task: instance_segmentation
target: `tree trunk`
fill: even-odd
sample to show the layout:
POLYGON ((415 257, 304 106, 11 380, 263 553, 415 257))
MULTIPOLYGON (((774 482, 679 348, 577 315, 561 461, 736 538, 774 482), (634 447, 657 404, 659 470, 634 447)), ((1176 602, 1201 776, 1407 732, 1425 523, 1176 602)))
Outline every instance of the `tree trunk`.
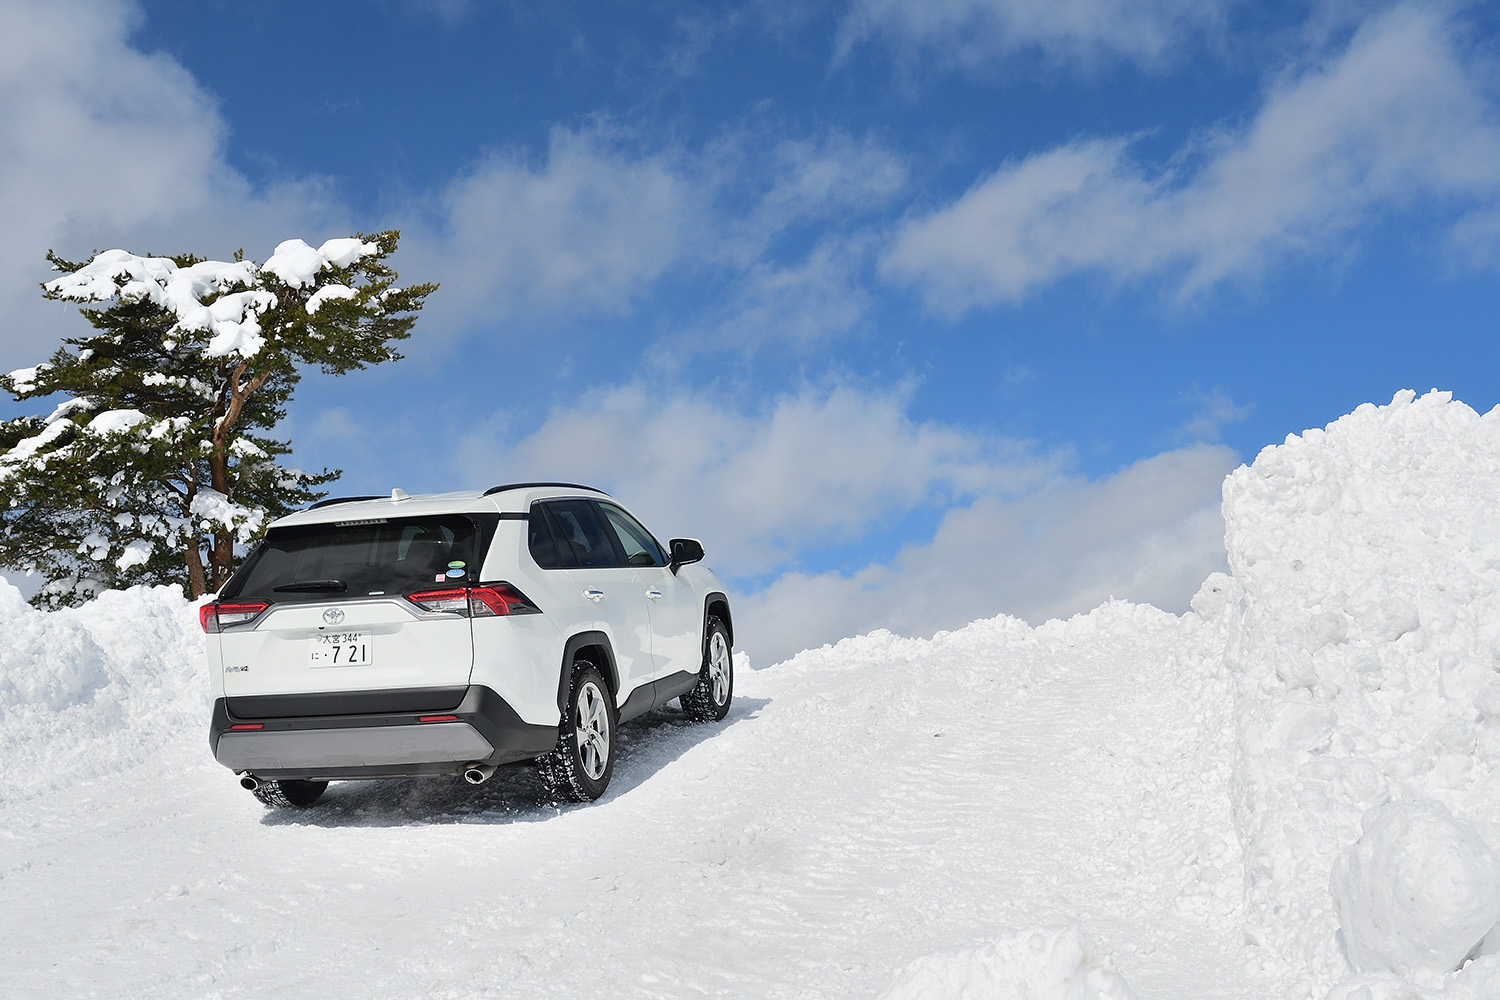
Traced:
POLYGON ((214 590, 219 589, 228 579, 234 568, 233 537, 229 531, 215 531, 213 536, 214 540, 211 556, 211 566, 210 577, 214 590))
POLYGON ((196 600, 210 591, 206 585, 204 567, 198 549, 197 537, 192 537, 186 543, 184 552, 191 597, 196 600))
MULTIPOLYGON (((213 541, 209 553, 208 582, 216 590, 226 581, 233 569, 233 537, 228 531, 217 530, 213 532, 213 541)), ((213 452, 209 457, 210 487, 228 499, 230 495, 228 480, 228 459, 223 442, 216 439, 213 452)), ((227 421, 222 426, 227 436, 227 421)), ((239 410, 235 407, 236 417, 239 410)))

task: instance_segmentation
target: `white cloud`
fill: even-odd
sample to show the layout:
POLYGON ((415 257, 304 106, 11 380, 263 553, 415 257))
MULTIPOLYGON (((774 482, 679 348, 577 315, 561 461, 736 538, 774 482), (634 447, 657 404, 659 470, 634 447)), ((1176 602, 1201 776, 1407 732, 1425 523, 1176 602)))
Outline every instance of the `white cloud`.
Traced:
MULTIPOLYGON (((1492 212, 1500 191, 1500 115, 1481 82, 1487 78, 1460 53, 1449 24, 1432 8, 1404 4, 1366 22, 1338 57, 1272 86, 1254 119, 1241 129, 1227 129, 1184 151, 1174 168, 1152 172, 1131 160, 1126 139, 1082 140, 1011 163, 978 182, 953 204, 905 224, 881 261, 886 277, 920 287, 930 308, 952 316, 976 306, 1019 300, 1039 286, 1082 271, 1120 281, 1172 274, 1184 296, 1228 279, 1254 277, 1278 259, 1325 250, 1386 211, 1429 205, 1450 224, 1467 212, 1492 212)), ((1478 220, 1467 227, 1481 237, 1489 230, 1478 220)))
POLYGON ((814 140, 781 139, 759 156, 741 134, 692 157, 679 151, 629 152, 605 130, 553 130, 544 162, 534 163, 522 152, 488 155, 442 191, 436 227, 408 230, 407 257, 417 273, 440 275, 445 288, 427 309, 432 315, 488 324, 512 317, 626 313, 668 273, 703 266, 728 269, 732 275, 724 319, 714 324, 719 340, 786 336, 795 341, 849 329, 863 310, 863 298, 849 277, 869 259, 863 240, 824 240, 799 264, 774 263, 770 244, 792 227, 833 217, 846 217, 888 203, 906 184, 905 168, 895 156, 871 139, 855 139, 837 130, 814 140), (810 314, 791 318, 786 302, 806 302, 810 314))
POLYGON ((1224 425, 1240 422, 1247 418, 1253 409, 1250 405, 1239 405, 1220 387, 1215 387, 1206 392, 1196 388, 1184 395, 1184 401, 1194 406, 1194 412, 1179 430, 1179 436, 1182 441, 1203 442, 1217 442, 1224 425))
POLYGON ((703 538, 715 567, 741 578, 784 568, 802 551, 847 542, 917 508, 941 508, 956 497, 985 493, 1008 494, 1030 489, 1054 472, 1060 459, 1036 454, 1025 445, 913 420, 906 413, 906 392, 840 386, 779 397, 755 412, 744 413, 711 394, 671 396, 636 384, 604 394, 596 406, 557 412, 537 432, 498 452, 490 442, 507 437, 486 427, 460 450, 464 473, 478 483, 554 479, 591 481, 614 491, 659 533, 703 538))
POLYGON ((648 354, 651 363, 661 371, 676 372, 701 355, 724 356, 724 352, 751 353, 772 344, 799 347, 848 334, 863 322, 873 304, 865 276, 875 243, 871 236, 860 234, 852 236, 828 236, 818 241, 801 261, 781 262, 763 257, 744 263, 718 302, 693 326, 662 338, 648 354))
POLYGON ((1219 502, 1222 480, 1239 462, 1230 448, 1199 445, 1146 458, 1110 477, 1094 481, 1058 480, 1016 500, 987 495, 947 513, 931 541, 908 547, 888 564, 874 565, 851 575, 787 573, 761 592, 737 600, 736 639, 762 664, 773 663, 802 649, 883 627, 907 635, 926 635, 1003 612, 1036 623, 1089 610, 1112 597, 1147 603, 1181 613, 1208 573, 1226 570, 1219 502))
POLYGON ((905 189, 908 180, 906 166, 900 157, 872 137, 856 138, 837 129, 814 139, 786 139, 775 145, 767 167, 771 183, 752 217, 764 230, 774 233, 807 219, 823 219, 880 208, 905 189))
POLYGON ((841 54, 870 37, 883 36, 902 54, 932 56, 970 68, 995 64, 999 58, 1023 49, 1036 49, 1055 59, 1087 63, 1106 55, 1130 59, 1147 65, 1160 64, 1185 40, 1216 28, 1237 0, 853 0, 839 31, 838 48, 841 54))
POLYGON ((664 339, 653 353, 653 362, 670 371, 695 354, 728 349, 749 352, 773 342, 798 346, 846 334, 860 325, 870 309, 869 277, 878 241, 862 220, 887 206, 907 189, 908 175, 903 159, 876 140, 835 130, 815 138, 770 140, 767 136, 737 133, 711 145, 699 159, 699 175, 715 203, 715 217, 708 225, 715 237, 700 248, 703 259, 730 275, 721 293, 701 318, 664 339))
POLYGON ((487 156, 447 187, 440 197, 440 222, 436 230, 410 231, 407 245, 414 272, 440 276, 444 290, 428 310, 471 322, 540 314, 622 313, 650 291, 652 283, 681 258, 707 213, 702 192, 687 180, 667 155, 633 156, 614 149, 603 134, 558 129, 553 131, 545 162, 533 167, 523 154, 487 156))

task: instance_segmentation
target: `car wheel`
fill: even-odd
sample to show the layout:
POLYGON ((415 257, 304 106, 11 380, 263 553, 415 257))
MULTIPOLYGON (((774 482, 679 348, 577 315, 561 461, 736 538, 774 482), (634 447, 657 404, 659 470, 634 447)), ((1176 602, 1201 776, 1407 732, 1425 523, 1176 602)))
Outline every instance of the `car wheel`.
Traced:
POLYGON ((593 664, 581 661, 575 664, 574 678, 566 713, 561 722, 558 743, 552 752, 538 760, 539 773, 550 794, 557 800, 590 801, 601 796, 609 784, 615 759, 617 712, 607 684, 593 664))
POLYGON ((253 792, 254 796, 265 805, 275 807, 293 807, 304 808, 313 805, 321 796, 328 786, 328 782, 302 779, 282 779, 280 780, 262 780, 253 792))
POLYGON ((721 721, 728 713, 733 695, 733 664, 727 629, 719 618, 712 616, 707 620, 703 662, 696 686, 679 699, 686 716, 696 721, 721 721))

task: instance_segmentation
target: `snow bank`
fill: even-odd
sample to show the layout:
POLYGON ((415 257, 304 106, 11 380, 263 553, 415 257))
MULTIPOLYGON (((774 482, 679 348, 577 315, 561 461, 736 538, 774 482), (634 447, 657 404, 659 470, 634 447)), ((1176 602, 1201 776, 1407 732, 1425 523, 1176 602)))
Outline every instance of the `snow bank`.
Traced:
POLYGON ((1134 1000, 1134 995, 1106 957, 1100 953, 1075 924, 1059 928, 1024 931, 998 940, 985 948, 938 953, 920 959, 903 969, 881 1000, 1069 1000, 1134 1000))
POLYGON ((14 586, 0 579, 0 703, 0 760, 4 761, 5 781, 0 783, 0 803, 29 798, 50 787, 86 775, 110 773, 158 754, 163 745, 185 732, 204 733, 209 709, 203 638, 195 607, 170 586, 106 592, 82 608, 43 612, 29 607, 14 586))
MULTIPOLYGON (((1225 660, 1236 687, 1236 819, 1244 855, 1247 928, 1294 995, 1343 996, 1343 979, 1352 1000, 1380 985, 1350 980, 1351 963, 1400 970, 1457 963, 1468 950, 1461 942, 1491 910, 1477 899, 1460 932, 1445 933, 1442 954, 1418 963, 1413 950, 1437 917, 1420 898, 1371 902, 1416 871, 1447 872, 1443 855, 1461 840, 1478 859, 1483 844, 1448 835, 1399 836, 1386 825, 1414 812, 1372 813, 1368 832, 1361 824, 1368 811, 1389 802, 1435 801, 1475 827, 1477 840, 1500 845, 1500 422, 1500 410, 1482 417, 1445 393, 1400 393, 1385 407, 1366 405, 1327 427, 1287 438, 1226 479, 1223 504, 1231 579, 1217 576, 1204 589, 1220 591, 1229 629, 1225 660), (1342 928, 1330 882, 1334 863, 1364 835, 1368 838, 1336 882, 1349 923, 1342 928), (1405 941, 1372 933, 1369 919, 1404 922, 1415 936, 1405 941), (1360 911, 1365 906, 1390 907, 1379 914, 1360 911)), ((1484 973, 1477 963, 1445 985, 1459 995, 1484 973)))

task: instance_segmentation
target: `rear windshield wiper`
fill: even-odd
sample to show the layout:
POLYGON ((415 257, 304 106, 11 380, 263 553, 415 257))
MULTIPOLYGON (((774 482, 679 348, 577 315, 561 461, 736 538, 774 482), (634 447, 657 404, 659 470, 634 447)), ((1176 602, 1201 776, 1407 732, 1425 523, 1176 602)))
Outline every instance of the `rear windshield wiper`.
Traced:
POLYGON ((274 587, 272 592, 342 592, 348 589, 344 581, 332 579, 318 580, 299 581, 274 587))

